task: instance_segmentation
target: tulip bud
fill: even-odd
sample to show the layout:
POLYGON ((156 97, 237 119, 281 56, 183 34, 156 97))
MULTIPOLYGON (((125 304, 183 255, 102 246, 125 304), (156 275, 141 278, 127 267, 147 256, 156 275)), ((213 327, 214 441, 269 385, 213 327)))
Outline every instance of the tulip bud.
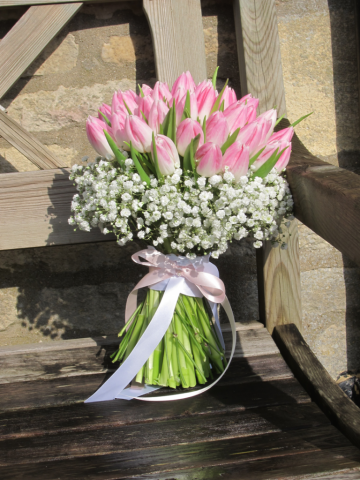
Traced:
POLYGON ((247 123, 253 122, 256 118, 256 108, 252 105, 246 105, 240 101, 234 103, 224 110, 224 115, 228 123, 231 135, 238 128, 242 129, 247 123))
POLYGON ((200 121, 203 122, 205 116, 208 118, 218 95, 217 91, 213 87, 212 82, 209 80, 200 83, 196 88, 195 93, 200 121))
POLYGON ((112 104, 112 114, 119 110, 122 110, 128 113, 128 111, 125 106, 125 102, 132 114, 134 114, 138 106, 139 97, 136 94, 136 93, 130 90, 123 92, 120 90, 114 94, 112 104))
POLYGON ((266 135, 266 141, 269 139, 273 132, 275 126, 277 115, 277 113, 275 109, 271 109, 263 113, 257 117, 257 121, 259 121, 266 120, 271 122, 271 126, 269 130, 266 135))
POLYGON ((125 127, 125 120, 128 115, 122 111, 118 111, 117 113, 113 114, 112 119, 112 129, 114 138, 117 144, 121 149, 126 150, 130 150, 128 146, 124 144, 124 140, 129 143, 130 139, 126 132, 125 127))
POLYGON ((128 115, 125 120, 125 131, 134 148, 141 153, 150 152, 151 148, 152 136, 152 132, 151 128, 147 125, 145 121, 134 115, 128 115))
POLYGON ((277 151, 278 155, 283 149, 284 151, 275 166, 282 169, 286 166, 289 160, 291 151, 291 142, 282 142, 276 141, 269 144, 267 144, 265 148, 254 163, 253 165, 258 169, 277 151))
POLYGON ((104 131, 105 129, 111 136, 112 134, 111 128, 104 122, 100 119, 95 117, 89 116, 86 122, 86 130, 88 139, 90 143, 99 155, 106 157, 108 155, 114 156, 109 144, 105 136, 104 131))
POLYGON ((258 151, 265 145, 267 138, 268 133, 271 129, 272 124, 270 120, 260 119, 260 122, 258 117, 255 121, 246 125, 241 129, 237 139, 240 143, 248 146, 250 150, 250 156, 258 151))
POLYGON ((129 114, 128 113, 124 104, 122 100, 118 95, 116 91, 113 96, 112 101, 111 110, 112 114, 119 112, 123 112, 127 114, 129 114))
POLYGON ((180 123, 177 131, 176 136, 177 148, 180 155, 184 156, 187 148, 193 138, 200 134, 200 139, 198 147, 200 147, 203 145, 204 139, 202 128, 198 122, 190 118, 187 118, 180 123))
POLYGON ((169 110, 169 109, 165 103, 161 100, 159 101, 154 101, 151 108, 148 118, 148 122, 150 127, 155 133, 159 133, 160 129, 160 126, 163 122, 169 110))
POLYGON ((222 165, 222 170, 225 171, 225 166, 229 167, 228 171, 230 171, 234 176, 237 183, 242 176, 246 176, 249 166, 249 147, 242 145, 237 141, 226 150, 223 158, 222 165))
POLYGON ((231 88, 227 86, 226 86, 221 99, 221 103, 224 102, 224 109, 228 108, 228 107, 238 101, 237 100, 237 99, 235 91, 231 88))
MULTIPOLYGON (((180 161, 178 153, 175 145, 171 139, 167 136, 158 134, 159 135, 155 135, 155 140, 157 155, 159 169, 162 175, 170 175, 174 173, 176 168, 180 165, 180 161)), ((151 149, 153 159, 154 157, 153 144, 151 144, 151 149)))
POLYGON ((239 102, 240 104, 244 104, 248 106, 252 105, 255 109, 256 110, 258 106, 259 102, 260 101, 256 98, 253 98, 251 94, 248 94, 240 99, 239 102))
MULTIPOLYGON (((187 93, 187 91, 179 101, 175 101, 176 109, 176 124, 179 125, 182 119, 182 114, 183 116, 186 101, 187 93)), ((193 94, 190 94, 190 118, 194 120, 198 119, 198 111, 196 99, 194 92, 193 94)))
POLYGON ((220 173, 222 165, 222 154, 221 150, 219 146, 211 142, 207 142, 196 151, 195 158, 197 165, 196 170, 198 174, 206 177, 210 177, 219 173, 220 173))
POLYGON ((223 112, 217 111, 211 114, 209 118, 206 122, 206 140, 216 144, 220 147, 224 144, 228 137, 230 132, 228 124, 223 112))
POLYGON ((196 87, 195 83, 189 71, 187 71, 183 73, 175 80, 171 92, 172 96, 174 96, 177 90, 180 88, 186 91, 189 90, 191 94, 195 91, 195 87, 196 87))
POLYGON ((157 81, 155 84, 153 91, 151 95, 154 101, 164 101, 164 97, 169 104, 172 100, 172 96, 169 90, 167 83, 157 81))
POLYGON ((141 86, 143 92, 145 96, 150 95, 152 95, 153 89, 149 86, 145 84, 143 84, 142 87, 141 86))
POLYGON ((149 114, 152 106, 154 102, 151 96, 146 96, 144 97, 140 97, 139 100, 138 106, 135 111, 136 112, 132 112, 142 119, 143 118, 142 113, 143 113, 147 120, 149 118, 149 114))
POLYGON ((111 114, 112 116, 111 108, 110 106, 104 103, 103 103, 99 109, 99 111, 98 115, 99 119, 103 119, 102 114, 101 116, 100 112, 104 114, 108 119, 111 123, 111 114))
POLYGON ((268 143, 271 143, 275 141, 286 142, 290 142, 292 138, 294 133, 294 130, 291 126, 289 127, 274 133, 273 134, 269 139, 268 143))

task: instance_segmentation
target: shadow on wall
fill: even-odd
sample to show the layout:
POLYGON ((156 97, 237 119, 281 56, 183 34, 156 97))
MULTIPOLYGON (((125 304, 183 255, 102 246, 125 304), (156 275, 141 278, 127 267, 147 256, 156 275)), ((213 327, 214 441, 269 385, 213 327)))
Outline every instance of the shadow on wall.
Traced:
MULTIPOLYGON (((339 166, 360 175, 360 142, 359 99, 359 82, 357 66, 357 59, 359 46, 356 40, 355 0, 344 0, 340 2, 336 0, 328 0, 330 20, 333 66, 335 112, 337 151, 339 166)), ((346 293, 346 335, 347 365, 348 371, 358 371, 360 367, 359 349, 360 339, 359 319, 360 315, 360 268, 343 255, 345 289, 346 293)))

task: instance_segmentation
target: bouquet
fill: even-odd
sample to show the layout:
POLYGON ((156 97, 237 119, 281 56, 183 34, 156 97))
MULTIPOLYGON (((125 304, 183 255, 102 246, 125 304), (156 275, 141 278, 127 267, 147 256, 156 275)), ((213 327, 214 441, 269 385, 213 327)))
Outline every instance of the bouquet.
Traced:
POLYGON ((100 107, 98 118, 89 117, 86 123, 87 138, 99 155, 94 162, 72 166, 70 178, 75 182, 78 192, 73 199, 69 223, 87 231, 98 226, 104 234, 113 231, 120 247, 137 238, 149 247, 133 256, 133 260, 151 268, 150 272, 138 285, 128 300, 125 326, 119 334, 123 339, 112 359, 131 366, 126 379, 149 385, 187 388, 207 382, 226 368, 224 344, 218 322, 216 304, 224 302, 225 290, 215 266, 209 261, 210 255, 215 258, 226 251, 229 241, 252 237, 254 248, 260 248, 267 239, 275 246, 286 247, 282 239, 282 222, 288 226, 292 216, 293 200, 283 172, 290 158, 293 125, 275 133, 274 128, 280 120, 274 108, 257 116, 258 100, 249 94, 238 100, 234 91, 226 84, 220 93, 215 89, 217 70, 212 80, 206 80, 196 85, 189 71, 180 75, 170 90, 166 83, 156 82, 154 89, 146 85, 139 86, 139 95, 130 90, 114 92, 111 106, 104 104, 100 107), (134 296, 141 287, 147 287, 146 298, 137 306, 134 296), (158 336, 151 347, 146 346, 146 337, 150 338, 151 327, 158 336), (166 324, 156 333, 154 324, 167 316, 166 324), (182 280, 171 294, 167 293, 176 280, 182 280))

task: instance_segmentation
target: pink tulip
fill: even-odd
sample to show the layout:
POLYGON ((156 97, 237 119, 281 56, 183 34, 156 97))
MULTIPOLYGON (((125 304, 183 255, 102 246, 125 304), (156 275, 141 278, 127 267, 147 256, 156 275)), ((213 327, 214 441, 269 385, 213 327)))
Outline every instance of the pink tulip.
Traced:
POLYGON ((99 155, 106 157, 108 155, 114 156, 112 151, 105 136, 104 131, 105 129, 111 136, 112 134, 111 128, 101 119, 95 117, 89 116, 86 122, 86 130, 88 139, 90 143, 99 155))
MULTIPOLYGON (((176 122, 177 126, 180 124, 184 110, 185 107, 187 92, 179 101, 175 101, 176 109, 176 122)), ((198 111, 196 99, 194 92, 193 94, 190 94, 190 118, 194 120, 198 119, 198 111)))
POLYGON ((138 106, 138 100, 139 98, 136 93, 130 90, 123 92, 120 90, 113 95, 112 109, 113 114, 114 113, 119 110, 125 110, 128 114, 128 111, 125 106, 125 102, 133 115, 138 106))
POLYGON ((161 100, 159 101, 154 101, 148 116, 148 123, 150 127, 155 133, 159 133, 160 129, 160 126, 163 122, 169 110, 169 109, 165 103, 161 100))
POLYGON ((231 105, 236 102, 237 102, 237 99, 235 91, 231 88, 227 86, 226 87, 222 96, 221 103, 224 102, 224 109, 228 108, 231 105))
POLYGON ((277 113, 275 109, 271 109, 263 113, 257 117, 257 121, 259 121, 266 120, 271 122, 271 126, 266 136, 266 141, 269 139, 273 132, 275 125, 277 117, 277 113))
POLYGON ((248 106, 252 105, 253 106, 257 109, 259 102, 260 101, 256 98, 253 98, 251 94, 247 94, 239 100, 240 105, 241 104, 244 104, 248 106))
POLYGON ((125 127, 125 120, 128 115, 122 111, 118 111, 117 113, 113 114, 112 119, 112 128, 113 134, 115 141, 120 148, 125 150, 129 150, 128 146, 124 144, 124 140, 129 143, 130 139, 126 132, 125 127))
POLYGON ((265 149, 263 151, 254 163, 253 165, 258 169, 277 151, 278 155, 283 149, 284 151, 276 164, 276 168, 280 167, 285 168, 289 160, 291 151, 291 142, 283 142, 275 141, 270 144, 266 145, 265 149))
POLYGON ((155 84, 153 91, 151 95, 154 101, 158 101, 160 100, 164 101, 164 99, 169 103, 169 105, 172 100, 172 96, 168 87, 167 83, 157 81, 155 84))
POLYGON ((289 127, 274 133, 273 134, 269 139, 268 143, 271 143, 275 141, 290 142, 293 136, 294 132, 294 131, 293 127, 289 127))
POLYGON ((234 133, 237 128, 242 128, 248 123, 253 122, 256 118, 256 107, 253 105, 246 105, 240 101, 234 103, 224 110, 224 115, 228 123, 230 130, 230 134, 234 133))
POLYGON ((141 97, 140 97, 138 101, 138 106, 133 113, 140 117, 141 118, 143 118, 141 112, 145 115, 146 119, 148 119, 151 108, 154 102, 151 96, 147 95, 149 96, 141 97))
POLYGON ((198 174, 206 177, 210 177, 221 172, 222 162, 222 153, 219 146, 211 142, 207 142, 202 146, 198 149, 195 155, 195 159, 197 162, 197 170, 196 168, 198 174))
POLYGON ((218 95, 217 91, 213 88, 212 83, 210 80, 201 83, 196 87, 195 94, 197 101, 198 110, 200 121, 203 122, 205 116, 208 118, 218 95))
POLYGON ((177 129, 176 138, 178 153, 184 157, 186 149, 193 138, 200 134, 200 138, 198 148, 202 146, 204 142, 204 138, 202 129, 199 123, 191 118, 187 118, 180 123, 177 129))
POLYGON ((246 125, 241 129, 237 139, 240 143, 248 146, 250 150, 250 156, 251 156, 262 148, 265 144, 267 140, 269 131, 271 131, 272 124, 270 120, 262 119, 258 117, 255 121, 246 125))
POLYGON ((241 177, 246 175, 248 171, 249 165, 249 147, 242 145, 238 142, 235 142, 227 149, 224 155, 222 163, 222 170, 225 171, 225 167, 228 166, 230 171, 234 176, 237 183, 241 177))
POLYGON ((206 122, 206 140, 216 144, 220 147, 224 144, 228 137, 230 132, 228 124, 225 116, 223 112, 217 111, 211 114, 209 118, 206 122))
POLYGON ((145 121, 134 115, 128 115, 125 120, 125 131, 134 148, 141 153, 150 152, 151 148, 152 136, 152 132, 151 128, 147 125, 145 121))
MULTIPOLYGON (((155 141, 157 153, 158 163, 159 169, 162 175, 170 175, 174 173, 176 166, 180 164, 179 156, 175 145, 171 139, 167 136, 159 134, 155 136, 155 141)), ((151 145, 151 151, 154 159, 153 145, 151 145)))
POLYGON ((112 116, 111 108, 110 106, 104 103, 103 103, 99 109, 98 117, 101 119, 103 119, 102 114, 101 116, 100 112, 104 114, 108 119, 111 123, 111 114, 112 116))
POLYGON ((185 93, 188 89, 192 94, 195 90, 195 86, 196 87, 195 83, 189 71, 187 71, 183 73, 175 80, 171 92, 172 96, 174 96, 176 91, 180 88, 181 89, 185 90, 185 93))
POLYGON ((153 89, 149 86, 145 84, 142 85, 142 90, 145 96, 150 95, 152 95, 153 89))

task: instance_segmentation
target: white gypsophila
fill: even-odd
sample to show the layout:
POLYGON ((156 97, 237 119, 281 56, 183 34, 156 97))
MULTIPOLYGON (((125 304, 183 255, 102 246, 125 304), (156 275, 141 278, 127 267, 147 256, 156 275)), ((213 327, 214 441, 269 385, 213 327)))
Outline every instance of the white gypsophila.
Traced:
POLYGON ((201 177, 184 177, 180 168, 176 169, 173 175, 165 176, 162 182, 151 176, 149 185, 142 181, 131 158, 125 159, 125 172, 111 162, 99 157, 94 163, 82 166, 74 165, 71 170, 70 179, 74 181, 79 193, 74 196, 71 206, 72 215, 69 221, 69 225, 77 225, 82 230, 89 231, 95 227, 99 227, 103 233, 113 232, 116 236, 119 245, 123 245, 136 238, 167 252, 171 250, 178 254, 185 254, 190 258, 211 252, 214 258, 225 252, 229 242, 247 237, 252 238, 254 247, 259 249, 265 240, 271 240, 274 245, 280 244, 281 248, 287 248, 282 239, 281 220, 285 217, 285 227, 289 227, 292 216, 293 201, 286 180, 274 170, 264 179, 253 177, 252 171, 235 183, 234 175, 227 171, 222 175, 215 175, 209 178, 201 177))

